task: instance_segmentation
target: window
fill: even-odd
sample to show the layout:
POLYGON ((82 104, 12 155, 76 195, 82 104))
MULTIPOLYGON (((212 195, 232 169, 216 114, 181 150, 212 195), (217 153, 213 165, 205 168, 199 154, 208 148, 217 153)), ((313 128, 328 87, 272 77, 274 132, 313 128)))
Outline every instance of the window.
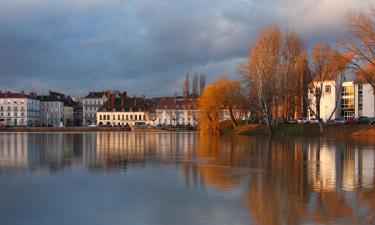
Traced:
POLYGON ((122 115, 122 120, 124 120, 124 115, 122 115))
POLYGON ((342 89, 342 96, 354 96, 354 86, 352 85, 350 86, 343 86, 342 89))
POLYGON ((126 120, 128 120, 128 115, 126 115, 126 120))
POLYGON ((135 120, 137 120, 137 115, 135 115, 135 120))
POLYGON ((120 115, 118 115, 118 120, 120 120, 120 115))
POLYGON ((113 120, 116 120, 116 118, 114 114, 113 116, 113 120))
POLYGON ((130 114, 130 120, 134 119, 133 118, 132 114, 131 116, 130 114))
POLYGON ((345 99, 341 99, 341 108, 344 109, 354 109, 354 99, 352 98, 343 98, 345 99))
POLYGON ((359 116, 362 116, 363 114, 363 89, 362 84, 358 84, 358 112, 359 116))
POLYGON ((325 92, 327 93, 331 93, 331 85, 326 85, 325 88, 325 92))
POLYGON ((102 115, 99 116, 100 120, 102 120, 102 115))

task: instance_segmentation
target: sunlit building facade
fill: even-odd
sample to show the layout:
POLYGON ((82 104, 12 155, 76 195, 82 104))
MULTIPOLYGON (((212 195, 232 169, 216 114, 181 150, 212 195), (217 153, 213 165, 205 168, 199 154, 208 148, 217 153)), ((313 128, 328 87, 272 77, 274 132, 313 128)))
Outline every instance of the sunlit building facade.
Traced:
POLYGON ((26 95, 28 94, 22 93, 4 92, 0 92, 0 120, 3 125, 8 126, 36 126, 40 124, 40 102, 34 94, 26 95))

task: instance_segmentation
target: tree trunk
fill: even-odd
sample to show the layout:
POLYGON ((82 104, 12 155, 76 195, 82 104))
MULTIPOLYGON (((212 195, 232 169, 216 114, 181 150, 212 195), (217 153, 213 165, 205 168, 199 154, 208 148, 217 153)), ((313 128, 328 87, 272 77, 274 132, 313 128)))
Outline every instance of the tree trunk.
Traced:
POLYGON ((231 118, 231 122, 234 128, 238 127, 236 126, 238 125, 236 120, 233 114, 233 111, 231 107, 229 107, 229 113, 231 118))

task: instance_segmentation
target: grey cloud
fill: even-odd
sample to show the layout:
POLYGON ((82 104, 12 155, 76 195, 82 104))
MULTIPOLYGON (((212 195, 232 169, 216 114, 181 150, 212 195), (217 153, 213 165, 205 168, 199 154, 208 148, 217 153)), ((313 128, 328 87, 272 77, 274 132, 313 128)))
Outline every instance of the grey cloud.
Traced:
POLYGON ((235 70, 239 62, 245 59, 251 42, 256 38, 256 33, 261 27, 277 23, 282 29, 292 29, 299 33, 305 40, 308 46, 317 41, 331 41, 344 30, 341 22, 342 16, 347 10, 366 6, 366 1, 346 0, 322 0, 316 1, 302 0, 234 0, 230 1, 198 0, 187 1, 163 0, 159 1, 145 0, 113 0, 109 1, 91 0, 78 1, 72 0, 36 0, 32 1, 20 0, 10 1, 0 0, 0 77, 0 89, 47 91, 50 88, 64 91, 77 96, 94 89, 124 89, 136 94, 159 95, 172 94, 180 89, 183 74, 187 72, 205 72, 210 80, 224 74, 239 78, 235 70))

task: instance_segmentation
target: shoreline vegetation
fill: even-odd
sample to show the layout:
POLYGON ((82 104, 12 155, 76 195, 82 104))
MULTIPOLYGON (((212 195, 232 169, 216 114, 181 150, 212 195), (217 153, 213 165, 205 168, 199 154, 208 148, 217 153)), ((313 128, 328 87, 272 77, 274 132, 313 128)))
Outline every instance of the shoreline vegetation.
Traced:
MULTIPOLYGON (((359 124, 351 125, 353 124, 347 125, 346 124, 340 125, 326 125, 324 129, 325 129, 323 135, 320 130, 319 124, 281 124, 273 127, 273 132, 272 136, 282 136, 291 137, 295 136, 308 137, 315 137, 338 138, 343 138, 347 137, 354 138, 368 138, 375 137, 375 125, 357 125, 359 124)), ((226 128, 223 129, 223 133, 232 133, 238 135, 269 135, 267 126, 260 124, 250 124, 248 125, 244 125, 234 129, 226 128)))

